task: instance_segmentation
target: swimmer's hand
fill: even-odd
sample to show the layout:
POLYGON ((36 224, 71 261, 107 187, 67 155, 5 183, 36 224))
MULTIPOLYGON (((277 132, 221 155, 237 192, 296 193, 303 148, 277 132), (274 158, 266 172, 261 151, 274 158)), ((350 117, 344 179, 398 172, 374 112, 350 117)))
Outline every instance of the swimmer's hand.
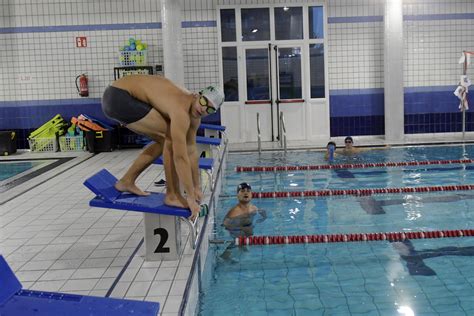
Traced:
POLYGON ((195 188, 194 190, 194 194, 197 202, 200 203, 201 203, 203 199, 203 195, 202 191, 198 188, 195 188))
POLYGON ((257 218, 256 223, 260 223, 266 220, 267 218, 266 210, 262 209, 258 209, 257 211, 260 215, 262 217, 258 219, 257 218))
POLYGON ((192 198, 188 197, 187 200, 189 207, 192 213, 192 215, 188 218, 193 221, 196 217, 199 217, 200 210, 200 206, 199 205, 196 201, 195 198, 192 198))

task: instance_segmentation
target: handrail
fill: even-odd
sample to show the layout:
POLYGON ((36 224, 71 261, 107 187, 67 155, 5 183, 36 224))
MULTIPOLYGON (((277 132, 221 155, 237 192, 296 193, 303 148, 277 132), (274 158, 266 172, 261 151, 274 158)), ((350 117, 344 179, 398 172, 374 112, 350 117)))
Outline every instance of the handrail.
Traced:
POLYGON ((285 153, 286 155, 287 149, 287 142, 286 129, 283 112, 280 112, 280 146, 283 147, 285 153))
MULTIPOLYGON (((196 251, 194 252, 193 259, 183 295, 183 298, 180 305, 178 315, 183 316, 185 311, 186 306, 188 302, 188 297, 190 293, 191 285, 195 273, 199 273, 197 279, 201 279, 200 278, 201 271, 196 271, 196 269, 201 269, 201 259, 200 248, 203 241, 210 214, 205 216, 198 235, 196 241, 196 251)), ((216 181, 213 183, 211 183, 211 195, 209 199, 209 212, 213 211, 213 218, 216 218, 215 214, 216 204, 216 195, 219 196, 219 193, 216 193, 218 185, 220 185, 220 181, 216 181)), ((219 179, 219 178, 224 170, 223 162, 228 149, 228 144, 224 142, 224 148, 222 152, 216 174, 215 179, 219 179)))
POLYGON ((261 154, 261 130, 260 125, 259 112, 257 112, 257 128, 258 136, 257 134, 258 140, 258 153, 261 154))

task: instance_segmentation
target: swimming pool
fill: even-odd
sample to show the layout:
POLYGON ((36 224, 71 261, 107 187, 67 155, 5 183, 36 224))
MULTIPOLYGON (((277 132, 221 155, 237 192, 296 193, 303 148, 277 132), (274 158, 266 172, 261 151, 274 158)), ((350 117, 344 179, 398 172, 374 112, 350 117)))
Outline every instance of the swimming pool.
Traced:
POLYGON ((18 160, 4 160, 0 161, 0 192, 4 192, 41 174, 58 166, 74 158, 58 158, 56 159, 40 159, 18 160))
MULTIPOLYGON (((410 315, 410 310, 415 315, 443 315, 448 312, 457 315, 474 315, 473 287, 474 283, 474 238, 421 239, 401 242, 382 241, 318 244, 247 246, 244 250, 232 249, 232 261, 219 258, 226 245, 212 245, 209 254, 212 258, 207 279, 200 294, 199 315, 410 315)), ((463 229, 473 228, 474 195, 470 190, 445 192, 388 194, 369 196, 344 196, 338 197, 253 199, 254 204, 267 211, 268 219, 254 226, 254 235, 298 235, 400 231, 400 232, 463 229)), ((254 192, 275 191, 423 186, 474 183, 474 164, 456 164, 441 166, 328 170, 295 172, 235 173, 234 168, 243 161, 248 165, 303 165, 324 163, 322 152, 298 152, 285 157, 282 153, 248 154, 229 154, 226 174, 216 217, 215 240, 232 240, 220 225, 227 210, 236 203, 235 192, 238 183, 245 181, 251 184, 254 192)), ((372 162, 459 159, 474 157, 474 146, 396 148, 366 152, 356 157, 342 158, 335 162, 372 162)))

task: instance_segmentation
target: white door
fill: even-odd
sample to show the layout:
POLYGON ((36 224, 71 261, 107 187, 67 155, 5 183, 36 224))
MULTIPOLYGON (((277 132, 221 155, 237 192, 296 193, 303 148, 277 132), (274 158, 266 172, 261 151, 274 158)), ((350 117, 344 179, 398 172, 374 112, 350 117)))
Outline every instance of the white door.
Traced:
POLYGON ((323 46, 323 10, 321 5, 300 5, 288 6, 278 4, 264 6, 258 5, 236 8, 227 5, 220 10, 219 28, 221 40, 222 74, 226 98, 226 105, 223 110, 223 123, 228 125, 232 131, 229 139, 240 142, 256 142, 258 137, 257 125, 257 113, 259 118, 261 141, 280 141, 283 128, 280 118, 282 114, 287 140, 304 140, 312 138, 314 134, 323 134, 313 126, 323 126, 326 130, 328 125, 319 123, 328 119, 325 96, 326 89, 324 85, 325 69, 324 61, 320 62, 319 55, 315 54, 317 45, 323 46))
POLYGON ((279 141, 284 130, 288 140, 301 140, 305 138, 305 118, 304 114, 305 104, 303 97, 304 77, 302 71, 302 47, 295 45, 276 46, 270 43, 266 46, 254 46, 244 48, 243 68, 245 73, 243 85, 245 92, 245 122, 248 122, 246 140, 256 140, 255 130, 257 113, 259 114, 262 141, 279 141), (284 127, 280 119, 283 112, 284 127))

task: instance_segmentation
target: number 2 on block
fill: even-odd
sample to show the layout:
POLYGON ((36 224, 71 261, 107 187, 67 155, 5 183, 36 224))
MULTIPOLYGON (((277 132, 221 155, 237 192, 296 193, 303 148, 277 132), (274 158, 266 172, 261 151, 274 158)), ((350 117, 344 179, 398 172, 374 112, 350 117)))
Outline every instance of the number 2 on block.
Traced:
POLYGON ((154 229, 154 235, 160 235, 160 241, 157 247, 154 252, 155 253, 168 253, 170 252, 170 248, 168 247, 163 247, 165 244, 168 238, 168 233, 166 229, 162 228, 158 228, 154 229))

